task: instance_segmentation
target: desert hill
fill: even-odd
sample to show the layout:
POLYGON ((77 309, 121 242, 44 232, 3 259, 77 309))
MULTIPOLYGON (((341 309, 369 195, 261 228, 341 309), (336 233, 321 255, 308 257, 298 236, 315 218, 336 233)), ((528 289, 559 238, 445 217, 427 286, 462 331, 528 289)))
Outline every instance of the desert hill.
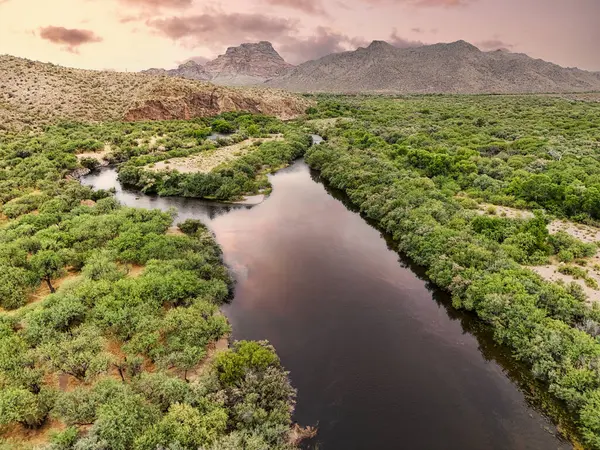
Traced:
POLYGON ((285 119, 302 114, 310 103, 307 99, 278 90, 258 88, 228 88, 205 82, 176 78, 149 76, 138 73, 128 73, 74 69, 3 55, 0 59, 0 128, 8 129, 47 124, 57 120, 92 121, 182 119, 219 114, 226 111, 242 110, 273 115, 285 119))

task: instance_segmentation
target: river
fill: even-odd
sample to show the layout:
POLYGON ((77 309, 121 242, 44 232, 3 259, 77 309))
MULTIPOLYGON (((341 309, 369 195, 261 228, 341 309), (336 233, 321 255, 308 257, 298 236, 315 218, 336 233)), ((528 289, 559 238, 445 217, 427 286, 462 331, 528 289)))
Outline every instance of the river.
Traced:
POLYGON ((298 392, 295 420, 304 425, 319 425, 319 435, 305 446, 327 450, 382 449, 472 450, 491 449, 569 449, 573 446, 556 436, 556 428, 537 409, 527 387, 533 384, 501 348, 496 347, 485 329, 473 316, 452 310, 445 295, 434 289, 420 272, 391 249, 384 236, 344 204, 343 195, 328 190, 302 160, 272 176, 273 194, 256 207, 220 205, 202 200, 148 196, 123 189, 116 180, 116 169, 104 168, 81 181, 96 188, 116 187, 118 200, 129 206, 178 210, 178 220, 196 217, 212 228, 237 281, 234 300, 223 309, 232 324, 234 339, 268 339, 276 348, 298 392))

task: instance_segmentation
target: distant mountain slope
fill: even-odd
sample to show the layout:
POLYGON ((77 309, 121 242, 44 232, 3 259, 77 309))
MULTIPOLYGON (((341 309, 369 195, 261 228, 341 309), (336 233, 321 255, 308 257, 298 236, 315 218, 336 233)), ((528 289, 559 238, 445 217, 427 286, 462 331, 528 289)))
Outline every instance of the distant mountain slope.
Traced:
POLYGON ((310 104, 308 100, 283 91, 261 88, 227 88, 204 82, 175 78, 153 77, 137 73, 126 73, 73 69, 4 55, 0 57, 0 130, 42 125, 58 120, 90 121, 184 119, 201 116, 215 115, 227 111, 241 110, 272 115, 287 119, 303 113, 310 104))
POLYGON ((142 71, 144 74, 163 76, 172 76, 195 80, 208 81, 211 77, 206 71, 203 66, 191 60, 181 65, 176 69, 166 70, 164 69, 154 68, 142 71))
POLYGON ((511 53, 505 51, 483 52, 476 47, 464 41, 411 48, 398 48, 382 41, 375 41, 366 48, 360 48, 354 51, 328 55, 320 59, 303 63, 282 76, 268 81, 267 85, 299 92, 388 92, 411 93, 526 93, 549 92, 574 92, 600 90, 600 76, 596 73, 570 68, 566 68, 521 54, 511 53))
POLYGON ((267 80, 284 74, 290 71, 294 66, 286 62, 275 50, 270 42, 262 41, 258 43, 244 43, 237 47, 231 47, 227 49, 225 54, 219 56, 214 60, 208 62, 203 66, 191 61, 181 65, 176 69, 169 70, 161 69, 150 69, 142 72, 151 75, 162 75, 180 77, 190 79, 211 81, 216 84, 234 86, 260 85, 267 80))

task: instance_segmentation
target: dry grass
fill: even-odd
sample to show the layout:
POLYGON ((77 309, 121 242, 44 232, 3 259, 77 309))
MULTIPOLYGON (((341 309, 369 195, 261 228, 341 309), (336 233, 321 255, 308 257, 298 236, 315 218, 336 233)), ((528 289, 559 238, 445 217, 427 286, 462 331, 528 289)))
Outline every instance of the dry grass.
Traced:
POLYGON ((97 160, 101 164, 106 164, 108 156, 111 154, 111 148, 110 144, 105 144, 104 148, 100 151, 96 152, 85 152, 76 154, 77 160, 88 159, 93 159, 97 160))
POLYGON ((555 220, 548 225, 549 232, 553 234, 562 231, 586 243, 595 243, 600 241, 600 229, 590 226, 567 221, 561 221, 555 220))
POLYGON ((482 203, 479 206, 478 214, 485 215, 489 215, 510 218, 527 219, 535 217, 532 212, 525 210, 521 210, 514 208, 503 206, 482 203))
POLYGON ((59 120, 70 120, 88 122, 96 122, 118 120, 144 120, 187 119, 192 117, 217 115, 221 112, 243 110, 272 115, 287 119, 303 114, 311 102, 293 94, 278 90, 255 88, 229 88, 213 85, 209 83, 178 78, 152 76, 139 73, 125 73, 74 69, 3 55, 0 59, 0 129, 19 129, 44 125, 59 120))
POLYGON ((179 227, 175 226, 168 228, 165 234, 167 235, 178 236, 182 236, 186 234, 184 233, 183 233, 179 227))
POLYGON ((275 140, 279 141, 284 139, 282 135, 276 135, 265 139, 251 138, 237 144, 218 148, 202 152, 188 157, 178 158, 174 158, 145 166, 145 169, 151 171, 171 171, 176 170, 181 173, 208 173, 217 167, 221 165, 232 161, 251 152, 255 143, 275 140))
POLYGON ((66 425, 58 420, 52 419, 46 422, 43 426, 37 429, 29 429, 19 424, 15 424, 8 426, 3 429, 2 436, 8 446, 3 448, 44 448, 49 442, 50 436, 53 432, 57 432, 66 429, 66 425))

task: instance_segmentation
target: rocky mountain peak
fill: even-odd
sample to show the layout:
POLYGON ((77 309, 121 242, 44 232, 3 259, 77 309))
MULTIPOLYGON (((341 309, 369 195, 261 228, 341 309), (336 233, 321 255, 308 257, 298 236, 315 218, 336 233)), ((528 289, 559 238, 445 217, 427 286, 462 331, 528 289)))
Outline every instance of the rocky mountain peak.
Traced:
POLYGON ((450 49, 459 51, 474 52, 478 53, 482 51, 474 45, 463 40, 459 40, 454 42, 446 44, 441 44, 444 45, 450 49))
POLYGON ((200 66, 200 64, 199 64, 193 60, 190 60, 184 63, 179 66, 179 69, 191 69, 196 68, 200 66))
POLYGON ((369 46, 366 48, 369 50, 383 50, 396 48, 394 46, 385 41, 381 40, 373 40, 369 46))
POLYGON ((207 63, 204 67, 211 77, 212 81, 225 84, 258 84, 263 82, 268 79, 276 77, 290 70, 293 66, 289 64, 279 55, 270 42, 264 41, 256 43, 245 43, 235 47, 229 47, 224 55, 221 55, 214 60, 207 63))

